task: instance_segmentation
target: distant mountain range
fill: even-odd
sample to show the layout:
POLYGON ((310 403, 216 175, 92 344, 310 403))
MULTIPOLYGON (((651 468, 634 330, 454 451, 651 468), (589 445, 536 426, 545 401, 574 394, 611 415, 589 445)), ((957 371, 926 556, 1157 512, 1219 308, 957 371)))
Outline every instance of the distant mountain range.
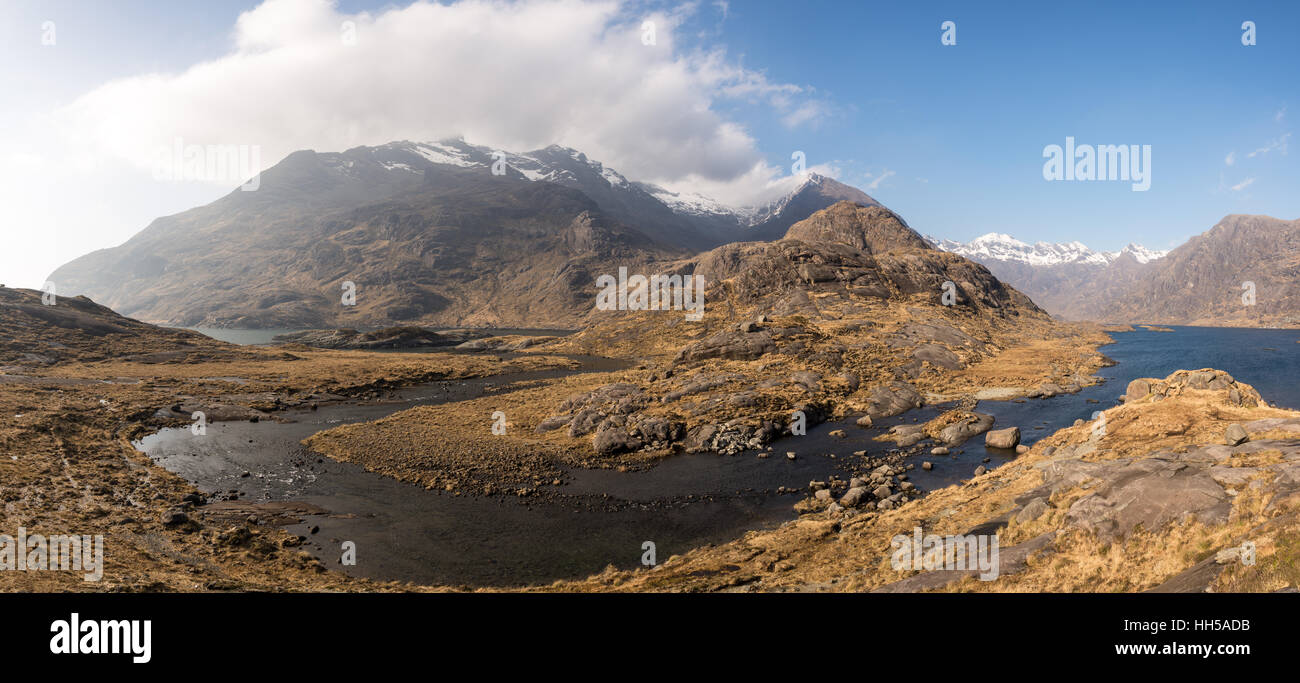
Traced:
POLYGON ((1009 261, 1037 267, 1076 264, 1103 266, 1109 265, 1122 255, 1131 255, 1138 263, 1145 263, 1162 257, 1169 252, 1151 250, 1139 245, 1131 243, 1118 252, 1095 251, 1080 242, 1058 243, 1038 242, 1031 245, 1006 234, 998 233, 988 233, 966 243, 926 236, 927 240, 935 247, 973 259, 985 261, 1009 261))
POLYGON ((1167 252, 1157 252, 1132 243, 1118 252, 1096 251, 1077 241, 1066 243, 1038 242, 1032 245, 1001 233, 988 233, 966 243, 926 236, 927 241, 939 249, 961 255, 987 266, 998 278, 1024 292, 1053 315, 1069 319, 1089 318, 1078 295, 1082 291, 1091 291, 1116 273, 1123 273, 1161 258, 1167 252))

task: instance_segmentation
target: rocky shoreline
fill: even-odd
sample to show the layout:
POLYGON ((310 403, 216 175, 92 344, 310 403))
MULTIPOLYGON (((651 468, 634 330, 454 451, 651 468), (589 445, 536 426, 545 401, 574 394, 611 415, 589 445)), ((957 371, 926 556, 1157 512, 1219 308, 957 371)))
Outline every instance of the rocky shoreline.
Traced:
POLYGON ((1132 381, 1122 405, 1106 410, 1099 419, 1060 430, 1004 466, 893 509, 841 506, 815 493, 799 519, 774 530, 751 533, 728 545, 694 550, 651 569, 614 571, 563 586, 565 590, 666 591, 1065 591, 1294 591, 1300 579, 1293 570, 1298 551, 1284 539, 1300 530, 1300 412, 1269 408, 1254 389, 1217 370, 1203 369, 1132 381), (998 578, 982 582, 973 570, 907 571, 890 566, 891 538, 911 534, 913 525, 927 534, 998 534, 1002 544, 998 578))

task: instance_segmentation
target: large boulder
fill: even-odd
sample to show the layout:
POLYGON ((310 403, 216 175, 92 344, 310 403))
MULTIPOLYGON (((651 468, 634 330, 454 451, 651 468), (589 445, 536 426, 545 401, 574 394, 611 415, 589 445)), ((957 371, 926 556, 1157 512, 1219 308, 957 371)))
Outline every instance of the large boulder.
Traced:
POLYGON ((609 455, 623 452, 634 451, 642 447, 642 442, 639 438, 631 434, 624 428, 608 424, 597 431, 593 438, 593 447, 598 455, 609 455))
POLYGON ((1126 404, 1145 400, 1154 401, 1175 398, 1182 395, 1187 391, 1203 391, 1226 392, 1226 402, 1231 405, 1243 407, 1254 407, 1261 404, 1262 399, 1256 390, 1247 384, 1237 382, 1229 373, 1212 369, 1178 370, 1162 380, 1150 378, 1136 379, 1129 383, 1124 398, 1126 404))
POLYGON ((995 421, 995 417, 990 414, 985 414, 972 411, 964 415, 957 420, 946 426, 939 432, 938 440, 949 446, 956 446, 979 434, 986 432, 991 428, 995 421))
POLYGON ((875 420, 900 414, 910 409, 920 407, 924 402, 923 397, 909 384, 900 381, 896 381, 883 386, 878 386, 871 390, 869 401, 871 405, 867 410, 867 415, 875 420))
POLYGON ((961 369, 965 366, 955 353, 940 345, 931 343, 919 346, 913 352, 913 356, 916 360, 928 362, 936 366, 952 370, 961 369))
POLYGON ((675 363, 696 361, 715 358, 737 360, 752 360, 777 350, 772 335, 766 329, 755 332, 744 332, 737 328, 729 328, 688 346, 680 351, 674 361, 675 363))
POLYGON ((1020 431, 1018 427, 1011 427, 1003 429, 989 431, 986 435, 986 446, 990 448, 1007 449, 1013 449, 1020 443, 1020 431))
POLYGON ((1067 513, 1067 524, 1096 533, 1103 538, 1126 534, 1139 526, 1148 530, 1157 530, 1170 523, 1182 521, 1193 517, 1205 524, 1218 524, 1227 521, 1232 502, 1223 488, 1211 477, 1209 468, 1204 466, 1188 466, 1185 459, 1150 457, 1107 464, 1091 473, 1105 483, 1071 505, 1067 513))
POLYGON ((1150 393, 1151 389, 1150 383, 1144 379, 1135 379, 1128 384, 1124 398, 1125 401, 1134 401, 1145 397, 1150 393))
POLYGON ((857 486, 849 489, 843 497, 839 501, 842 506, 849 508, 853 508, 857 507, 870 499, 870 495, 867 489, 862 486, 857 486))
POLYGON ((898 425, 890 429, 889 434, 893 437, 896 444, 900 447, 909 447, 927 438, 924 425, 898 425))

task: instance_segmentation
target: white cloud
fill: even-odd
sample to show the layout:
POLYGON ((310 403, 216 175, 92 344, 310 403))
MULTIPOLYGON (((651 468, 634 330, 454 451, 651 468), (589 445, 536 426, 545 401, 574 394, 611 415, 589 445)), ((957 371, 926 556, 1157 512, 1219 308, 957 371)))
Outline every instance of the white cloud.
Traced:
POLYGON ((873 180, 865 188, 868 192, 876 190, 884 180, 896 174, 891 170, 887 170, 878 176, 875 176, 873 180))
POLYGON ((1288 150, 1288 141, 1291 136, 1290 132, 1283 134, 1280 138, 1272 140, 1263 147, 1257 149, 1248 154, 1248 158, 1253 158, 1259 155, 1263 155, 1275 150, 1280 151, 1284 156, 1288 150))
POLYGON ((1230 189, 1235 192, 1239 191, 1249 186, 1255 182, 1255 177, 1250 177, 1237 184, 1231 187, 1230 189))
POLYGON ((712 106, 721 98, 747 99, 774 108, 790 126, 817 120, 825 105, 801 100, 804 87, 771 81, 762 73, 737 66, 720 50, 675 50, 673 33, 693 7, 654 14, 656 45, 641 43, 641 16, 631 16, 619 1, 527 0, 516 3, 476 0, 440 5, 422 1, 372 14, 343 15, 328 0, 269 0, 238 18, 231 53, 176 74, 149 74, 107 83, 76 100, 61 116, 79 145, 149 168, 158 150, 179 137, 191 144, 259 144, 267 166, 296 149, 338 150, 399 139, 428 140, 463 134, 471 142, 520 151, 557 143, 576 148, 633 178, 664 184, 695 177, 725 185, 728 194, 743 194, 757 167, 765 168, 754 140, 744 128, 720 115, 712 106), (356 23, 356 45, 344 46, 339 30, 344 20, 356 23))
POLYGON ((790 128, 795 128, 808 123, 816 124, 829 115, 829 109, 824 102, 814 100, 806 102, 784 115, 781 119, 783 124, 790 128))
MULTIPOLYGON (((732 181, 720 182, 694 175, 685 178, 678 182, 663 184, 667 189, 677 192, 696 192, 740 206, 759 206, 778 199, 792 192, 806 177, 802 174, 796 175, 789 173, 781 175, 779 171, 764 164, 756 164, 749 172, 732 181)), ((805 171, 833 178, 839 178, 844 170, 832 162, 808 166, 805 171)))
MULTIPOLYGON (((298 149, 335 150, 402 139, 429 140, 458 135, 478 144, 521 152, 555 143, 571 146, 637 180, 701 192, 735 205, 762 201, 794 182, 782 166, 768 164, 747 128, 721 112, 734 104, 767 111, 791 125, 812 125, 827 107, 805 86, 772 81, 762 72, 746 68, 713 43, 696 41, 689 48, 676 38, 701 3, 686 3, 645 15, 639 0, 464 0, 442 5, 426 0, 361 14, 343 14, 331 0, 269 0, 212 31, 232 36, 226 52, 198 65, 167 63, 151 72, 104 82, 67 101, 10 110, 0 136, 0 199, 8 211, 7 250, 0 250, 0 283, 38 287, 56 266, 91 250, 120 244, 155 218, 210 201, 233 189, 240 181, 161 183, 152 178, 158 151, 182 139, 186 145, 258 145, 263 167, 298 149), (641 25, 647 19, 655 22, 655 46, 643 45, 641 25), (344 45, 343 22, 355 23, 356 44, 344 45)), ((730 8, 713 4, 709 22, 730 8)))
POLYGON ((1274 120, 1277 122, 1282 122, 1285 116, 1287 110, 1287 106, 1283 106, 1282 108, 1275 113, 1274 120))
POLYGON ((1235 151, 1228 154, 1225 158, 1224 162, 1226 166, 1233 166, 1235 163, 1235 151))

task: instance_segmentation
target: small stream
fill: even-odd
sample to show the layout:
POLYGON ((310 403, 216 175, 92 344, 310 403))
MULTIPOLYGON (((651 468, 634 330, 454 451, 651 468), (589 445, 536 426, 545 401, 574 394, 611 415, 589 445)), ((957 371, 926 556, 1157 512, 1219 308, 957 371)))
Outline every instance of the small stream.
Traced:
MULTIPOLYGON (((310 514, 287 530, 308 537, 306 548, 331 566, 362 577, 455 585, 514 586, 587 576, 612 565, 626 569, 639 565, 645 540, 655 543, 658 561, 705 544, 726 542, 750 530, 775 526, 796 516, 791 506, 806 494, 778 494, 779 487, 799 489, 836 473, 843 478, 853 450, 881 456, 894 445, 871 440, 894 424, 923 422, 940 413, 946 406, 926 406, 862 430, 848 420, 812 426, 807 435, 774 442, 771 456, 701 454, 676 455, 645 471, 572 470, 559 501, 508 496, 476 497, 427 490, 305 452, 299 441, 318 431, 344 424, 373 420, 410 407, 463 400, 500 390, 511 382, 562 376, 576 371, 553 370, 429 384, 400 391, 383 402, 347 402, 280 413, 294 422, 217 422, 200 438, 185 428, 164 429, 137 442, 136 447, 206 492, 238 491, 247 502, 298 501, 329 510, 330 514, 310 514), (356 543, 357 565, 340 567, 337 563, 342 540, 356 543), (846 439, 828 436, 833 429, 845 429, 846 439), (784 457, 787 450, 799 454, 793 461, 784 457)), ((1137 332, 1113 334, 1117 342, 1102 350, 1119 363, 1098 373, 1107 381, 1076 394, 1021 401, 982 401, 975 410, 995 415, 995 427, 1018 426, 1027 445, 1115 403, 1129 380, 1138 377, 1162 377, 1179 368, 1218 367, 1257 387, 1270 402, 1300 408, 1300 347, 1295 330, 1230 330, 1214 328, 1177 328, 1175 333, 1137 332)), ((910 480, 921 490, 934 490, 969 478, 977 466, 995 467, 1013 457, 1006 452, 987 450, 978 436, 944 456, 914 456, 910 480), (934 469, 924 472, 920 462, 930 461, 934 469)), ((582 372, 615 369, 619 362, 585 358, 582 372)))

